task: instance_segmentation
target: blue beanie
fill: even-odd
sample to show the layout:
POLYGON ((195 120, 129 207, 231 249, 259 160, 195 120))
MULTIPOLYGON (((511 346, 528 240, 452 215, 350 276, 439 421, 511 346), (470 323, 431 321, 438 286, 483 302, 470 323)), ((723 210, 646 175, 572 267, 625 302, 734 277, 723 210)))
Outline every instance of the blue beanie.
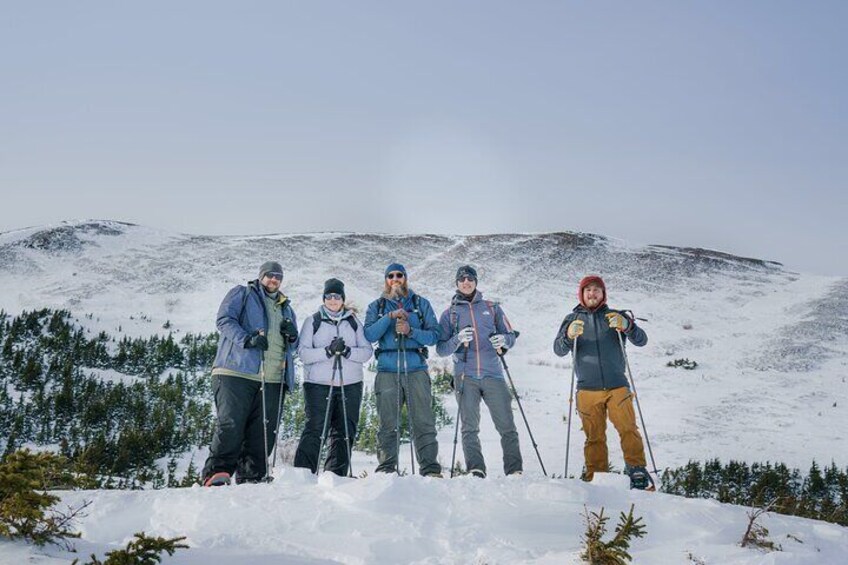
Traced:
POLYGON ((406 276, 406 269, 402 264, 398 263, 392 263, 387 267, 383 276, 387 276, 391 272, 402 272, 406 276))

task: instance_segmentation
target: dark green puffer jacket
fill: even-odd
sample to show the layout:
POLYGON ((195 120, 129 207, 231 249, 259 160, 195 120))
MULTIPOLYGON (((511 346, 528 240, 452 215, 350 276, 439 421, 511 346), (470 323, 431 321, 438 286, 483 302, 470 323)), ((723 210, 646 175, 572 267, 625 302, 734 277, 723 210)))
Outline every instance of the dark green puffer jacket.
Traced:
POLYGON ((568 314, 560 327, 554 342, 554 353, 562 358, 572 350, 573 341, 567 337, 567 328, 572 321, 578 319, 584 321, 584 333, 577 339, 576 362, 577 386, 578 390, 608 390, 628 385, 624 358, 621 349, 619 332, 609 327, 606 315, 612 312, 617 312, 627 317, 631 325, 624 334, 629 342, 640 347, 647 343, 647 334, 637 326, 631 316, 620 311, 611 309, 605 304, 593 312, 580 305, 576 306, 572 313, 568 314))

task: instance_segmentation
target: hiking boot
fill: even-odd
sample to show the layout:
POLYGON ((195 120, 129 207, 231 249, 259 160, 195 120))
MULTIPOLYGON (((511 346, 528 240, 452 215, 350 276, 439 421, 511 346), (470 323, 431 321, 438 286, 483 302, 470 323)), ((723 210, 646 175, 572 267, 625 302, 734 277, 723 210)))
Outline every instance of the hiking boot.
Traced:
POLYGON ((237 475, 235 481, 237 485, 246 484, 271 483, 274 479, 271 475, 266 478, 262 477, 242 477, 237 475))
POLYGON ((630 478, 630 488, 632 489, 645 490, 652 485, 651 479, 645 467, 641 466, 633 466, 625 465, 625 472, 630 478))
POLYGON ((439 478, 443 478, 443 474, 441 472, 437 471, 433 471, 426 473, 423 475, 424 477, 439 478))
POLYGON ((376 473, 393 474, 397 473, 397 468, 394 466, 385 466, 381 465, 376 468, 374 472, 376 473))
POLYGON ((507 476, 521 476, 523 475, 523 471, 521 470, 516 470, 518 471, 513 471, 507 474, 507 476))
POLYGON ((203 486, 208 487, 227 486, 231 484, 231 477, 229 473, 223 472, 217 472, 210 476, 204 481, 203 486))
POLYGON ((480 469, 471 469, 470 471, 469 469, 469 474, 477 478, 486 478, 486 472, 480 469))

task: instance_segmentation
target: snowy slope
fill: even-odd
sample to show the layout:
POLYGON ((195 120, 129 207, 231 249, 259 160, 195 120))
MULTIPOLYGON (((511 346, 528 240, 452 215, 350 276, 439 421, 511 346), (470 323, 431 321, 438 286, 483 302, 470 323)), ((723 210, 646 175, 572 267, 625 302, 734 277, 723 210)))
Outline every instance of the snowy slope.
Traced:
MULTIPOLYGON (((812 460, 848 465, 848 280, 787 272, 779 264, 703 250, 631 245, 590 234, 512 234, 485 236, 322 234, 215 237, 181 235, 116 222, 89 221, 0 233, 0 307, 12 313, 44 306, 69 309, 90 329, 149 336, 169 320, 176 331, 213 331, 216 308, 228 287, 254 277, 260 262, 278 259, 287 270, 283 285, 301 319, 315 311, 324 279, 334 275, 346 281, 348 299, 363 307, 378 295, 385 265, 397 259, 408 266, 412 287, 430 299, 439 313, 449 303, 456 266, 469 262, 478 267, 485 297, 499 300, 521 335, 509 363, 549 473, 563 474, 570 360, 553 356, 550 343, 563 316, 574 306, 577 280, 589 271, 607 279, 611 306, 633 309, 651 338, 646 348, 629 350, 654 454, 660 469, 710 457, 779 461, 806 469, 812 460), (685 357, 699 362, 694 372, 665 367, 667 361, 685 357)), ((636 544, 637 563, 687 563, 687 551, 709 563, 838 563, 848 552, 845 528, 776 516, 766 522, 787 552, 767 556, 734 547, 743 530, 744 510, 706 502, 624 491, 612 476, 608 485, 544 479, 518 414, 526 474, 518 481, 501 477, 499 440, 485 415, 481 437, 491 476, 485 481, 374 477, 355 482, 324 477, 318 482, 288 467, 279 467, 277 483, 211 493, 202 490, 132 493, 69 493, 65 501, 96 500, 83 524, 84 541, 78 544, 83 555, 125 542, 137 530, 169 536, 187 534, 194 549, 172 563, 278 562, 409 562, 435 563, 570 562, 576 557, 584 501, 593 509, 603 505, 616 516, 634 500, 649 526, 649 538, 636 544), (784 538, 787 532, 805 541, 801 544, 784 538), (216 561, 218 554, 238 557, 216 561)), ((571 474, 582 466, 581 433, 572 429, 571 474)), ((0 558, 12 564, 29 551, 18 545, 0 545, 0 558)), ((442 463, 449 463, 453 429, 443 429, 439 435, 442 463)), ((623 466, 614 431, 610 431, 611 462, 623 466)), ((357 453, 356 470, 373 469, 374 459, 357 453)))
MULTIPOLYGON (((748 460, 780 460, 806 469, 813 460, 848 465, 848 279, 788 273, 777 264, 701 250, 629 245, 599 236, 573 233, 476 236, 341 234, 274 235, 246 237, 211 237, 180 235, 117 222, 89 221, 0 233, 0 307, 12 312, 46 306, 71 309, 87 327, 144 336, 160 330, 167 319, 177 331, 213 331, 216 308, 229 287, 255 277, 259 263, 278 258, 287 270, 284 285, 301 320, 318 306, 323 281, 333 275, 345 280, 349 300, 364 308, 381 290, 383 268, 394 259, 407 264, 413 286, 441 312, 449 303, 456 266, 467 262, 478 266, 484 296, 500 301, 521 336, 509 363, 549 468, 557 470, 564 459, 565 416, 571 363, 552 354, 551 343, 562 317, 574 306, 576 281, 587 272, 601 273, 608 282, 611 306, 633 309, 650 336, 648 345, 629 354, 659 468, 713 456, 748 460), (687 357, 700 364, 694 372, 665 367, 667 361, 687 357)), ((490 426, 482 434, 495 457, 500 450, 490 426)), ((573 445, 572 460, 582 462, 579 445, 573 445)), ((441 439, 450 442, 450 430, 441 439)))
MULTIPOLYGON (((584 507, 611 515, 610 536, 620 513, 635 504, 635 516, 642 516, 648 534, 631 545, 634 563, 662 564, 687 563, 734 564, 839 564, 848 553, 848 529, 835 525, 771 514, 763 520, 772 540, 782 546, 783 552, 769 553, 737 546, 747 526, 746 508, 661 494, 630 491, 621 475, 600 475, 592 484, 543 478, 456 479, 446 480, 379 475, 357 480, 326 474, 317 479, 301 469, 278 469, 278 479, 272 484, 210 489, 201 488, 149 491, 76 492, 65 494, 63 502, 76 506, 89 499, 88 516, 78 523, 84 538, 76 543, 79 555, 102 554, 123 545, 138 531, 169 537, 186 535, 189 547, 163 562, 191 565, 278 564, 505 564, 528 563, 559 565, 579 562, 584 507)), ((21 543, 0 543, 0 564, 56 565, 69 563, 76 556, 55 547, 36 550, 21 543)))

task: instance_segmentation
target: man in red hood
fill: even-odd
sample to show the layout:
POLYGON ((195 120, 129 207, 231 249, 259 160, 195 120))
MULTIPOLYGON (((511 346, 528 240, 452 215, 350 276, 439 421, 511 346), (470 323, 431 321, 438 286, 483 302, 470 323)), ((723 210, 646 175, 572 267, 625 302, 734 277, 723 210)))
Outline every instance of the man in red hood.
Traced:
POLYGON ((618 432, 625 461, 625 472, 630 476, 632 488, 646 489, 651 480, 645 468, 646 462, 642 438, 636 424, 632 395, 626 375, 626 361, 621 347, 628 341, 639 348, 647 343, 647 335, 627 312, 609 309, 605 284, 600 276, 590 275, 580 281, 578 292, 579 303, 562 323, 554 342, 554 353, 559 356, 565 356, 576 347, 574 364, 577 377, 577 407, 586 437, 584 447, 585 465, 584 480, 591 481, 595 472, 607 472, 609 467, 606 439, 606 422, 608 417, 618 432))

